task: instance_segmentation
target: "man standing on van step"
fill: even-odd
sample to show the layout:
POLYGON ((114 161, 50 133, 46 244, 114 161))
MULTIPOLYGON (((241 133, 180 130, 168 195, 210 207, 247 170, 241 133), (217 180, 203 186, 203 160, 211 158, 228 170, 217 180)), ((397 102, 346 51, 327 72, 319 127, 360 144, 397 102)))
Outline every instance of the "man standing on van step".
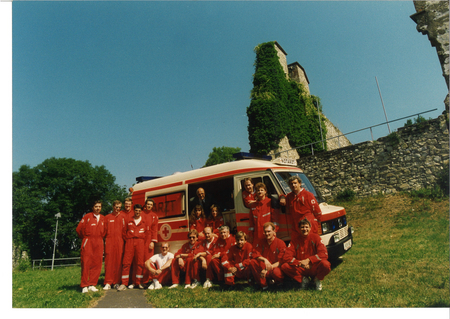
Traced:
POLYGON ((172 273, 172 286, 168 287, 171 289, 175 288, 179 285, 181 272, 185 272, 185 289, 190 288, 194 289, 198 284, 199 279, 199 275, 194 266, 194 257, 197 253, 202 251, 201 243, 197 241, 198 237, 198 232, 194 229, 189 231, 188 236, 189 241, 182 246, 175 255, 172 264, 171 275, 172 273), (194 280, 191 285, 191 281, 192 277, 194 280))
POLYGON ((253 245, 254 249, 250 266, 255 282, 259 284, 264 291, 269 287, 268 284, 267 279, 272 279, 275 284, 281 284, 283 280, 284 276, 283 272, 281 271, 281 267, 286 249, 286 245, 283 240, 276 237, 275 226, 272 222, 266 222, 263 227, 265 238, 253 245))
POLYGON ((292 239, 288 247, 284 256, 284 263, 281 267, 282 271, 288 276, 292 278, 301 284, 301 289, 306 289, 311 281, 309 277, 314 278, 315 290, 322 290, 322 282, 324 278, 331 270, 331 266, 327 259, 328 255, 327 249, 318 234, 312 233, 311 228, 310 221, 305 218, 299 222, 300 236, 292 239))
POLYGON ((125 218, 125 214, 121 211, 122 203, 117 199, 113 204, 113 211, 105 217, 105 226, 106 230, 105 243, 105 267, 104 290, 108 290, 116 285, 120 285, 122 273, 122 262, 124 247, 123 231, 126 225, 125 218))
MULTIPOLYGON (((146 261, 154 255, 154 251, 155 245, 158 241, 157 235, 158 229, 158 224, 159 218, 153 210, 155 206, 155 202, 151 199, 146 199, 145 206, 142 215, 145 219, 147 227, 146 235, 144 247, 144 261, 146 261)), ((150 273, 148 269, 144 267, 143 274, 143 283, 145 284, 149 282, 150 278, 150 273)))
POLYGON ((282 195, 280 199, 280 205, 286 206, 286 212, 288 217, 288 221, 291 220, 291 225, 293 225, 293 232, 296 234, 293 237, 300 234, 300 230, 298 227, 299 221, 306 218, 311 222, 311 232, 318 234, 318 225, 317 221, 320 221, 322 213, 319 205, 313 194, 302 187, 302 180, 296 175, 289 177, 289 185, 292 192, 286 196, 282 195))
POLYGON ((210 217, 210 209, 213 203, 212 198, 208 195, 206 194, 204 189, 202 188, 198 188, 196 192, 196 196, 190 199, 190 204, 189 211, 193 211, 191 210, 197 205, 201 205, 204 211, 206 219, 210 217))
POLYGON ((79 223, 76 229, 77 235, 82 239, 81 248, 81 281, 80 286, 82 289, 82 293, 86 293, 89 291, 99 291, 96 287, 101 272, 103 255, 104 249, 103 238, 105 235, 105 221, 104 216, 100 214, 102 207, 101 201, 96 201, 93 206, 92 211, 84 216, 79 223))
POLYGON ((206 276, 206 280, 202 288, 209 288, 212 286, 212 282, 214 278, 215 273, 219 282, 224 280, 224 270, 221 263, 221 259, 228 251, 233 244, 235 244, 235 238, 230 233, 228 226, 222 226, 219 231, 219 235, 220 237, 214 245, 210 263, 207 268, 206 276))
POLYGON ((122 283, 117 290, 120 291, 126 290, 129 283, 130 275, 130 269, 133 259, 137 267, 135 275, 135 284, 141 289, 145 288, 141 283, 143 276, 142 274, 144 265, 144 245, 147 227, 144 219, 141 215, 142 210, 142 206, 137 203, 134 207, 134 217, 127 220, 127 224, 124 228, 125 249, 123 260, 122 283))

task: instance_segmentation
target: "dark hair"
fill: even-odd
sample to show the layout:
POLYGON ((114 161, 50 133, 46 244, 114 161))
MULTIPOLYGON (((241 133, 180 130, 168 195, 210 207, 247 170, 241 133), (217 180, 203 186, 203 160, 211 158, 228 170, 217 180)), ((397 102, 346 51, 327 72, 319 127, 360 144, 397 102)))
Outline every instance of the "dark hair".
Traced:
POLYGON ((138 204, 135 204, 133 207, 133 209, 137 209, 138 208, 142 210, 143 209, 142 205, 138 204))
POLYGON ((300 228, 302 224, 303 225, 308 224, 311 228, 311 223, 307 218, 303 218, 303 219, 299 221, 298 225, 300 228))

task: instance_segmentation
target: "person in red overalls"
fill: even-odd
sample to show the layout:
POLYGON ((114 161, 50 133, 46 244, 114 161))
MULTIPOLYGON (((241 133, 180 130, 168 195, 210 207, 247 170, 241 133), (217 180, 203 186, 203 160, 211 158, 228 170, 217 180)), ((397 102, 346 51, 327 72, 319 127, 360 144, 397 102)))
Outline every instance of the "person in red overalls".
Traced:
POLYGON ((242 194, 243 198, 245 207, 250 208, 250 204, 256 201, 256 196, 253 182, 251 178, 245 178, 244 181, 244 191, 243 189, 242 194))
POLYGON ((220 227, 224 225, 224 220, 222 215, 219 210, 219 207, 213 204, 211 207, 210 213, 210 217, 206 219, 206 226, 211 228, 214 237, 218 237, 220 227))
POLYGON ((182 246, 175 255, 172 264, 171 275, 172 273, 172 286, 168 287, 171 289, 176 288, 179 284, 181 271, 185 273, 185 288, 193 288, 197 287, 198 283, 198 274, 195 267, 193 267, 194 263, 193 258, 198 252, 202 251, 202 247, 200 241, 198 241, 198 234, 197 230, 193 229, 189 231, 188 236, 189 241, 182 246), (194 278, 194 280, 191 285, 191 278, 194 278))
POLYGON ((221 264, 221 257, 227 253, 229 249, 235 242, 235 238, 230 234, 229 227, 225 225, 220 228, 219 237, 220 237, 213 246, 213 250, 211 254, 211 260, 207 268, 206 276, 206 280, 202 288, 208 288, 212 287, 212 281, 214 278, 214 272, 217 276, 218 281, 224 281, 224 272, 223 268, 221 264))
POLYGON ((264 233, 263 225, 267 222, 273 222, 272 214, 271 199, 265 195, 267 195, 267 186, 263 183, 257 183, 255 187, 256 191, 256 201, 250 204, 249 218, 249 222, 250 226, 248 230, 249 230, 249 241, 256 243, 261 240, 265 238, 264 233))
POLYGON ((246 241, 246 234, 240 230, 236 235, 236 245, 231 246, 227 254, 223 255, 221 259, 222 265, 225 270, 224 273, 224 278, 225 284, 231 286, 235 284, 235 278, 245 279, 248 281, 251 275, 251 271, 249 266, 251 261, 252 253, 253 248, 251 244, 246 241))
POLYGON ((286 245, 283 240, 276 237, 275 226, 271 221, 264 224, 264 232, 265 238, 254 245, 251 264, 250 265, 255 282, 259 284, 264 291, 269 287, 268 285, 267 278, 272 279, 278 285, 282 283, 284 276, 283 272, 281 270, 281 266, 286 249, 286 245))
POLYGON ((121 291, 126 290, 129 282, 131 264, 134 262, 137 266, 135 276, 135 285, 142 289, 145 287, 140 283, 143 277, 142 273, 144 266, 144 245, 147 227, 144 219, 141 215, 142 207, 139 203, 134 206, 134 216, 126 220, 126 226, 124 229, 123 236, 126 242, 125 245, 125 250, 123 259, 122 284, 116 290, 121 291))
MULTIPOLYGON (((158 231, 158 222, 159 220, 157 214, 152 210, 155 206, 155 202, 151 199, 148 198, 145 203, 145 207, 144 207, 142 215, 145 219, 147 227, 146 236, 144 246, 144 261, 146 261, 154 255, 154 251, 155 245, 158 241, 157 235, 158 231)), ((145 267, 143 271, 143 283, 146 284, 150 281, 150 274, 149 270, 145 267)))
POLYGON ((114 285, 117 290, 117 286, 121 283, 122 267, 122 262, 124 247, 123 230, 125 226, 125 214, 121 211, 122 203, 117 199, 113 204, 113 212, 105 216, 105 226, 106 230, 105 247, 105 267, 104 290, 109 290, 114 285))
POLYGON ((89 291, 99 291, 96 287, 101 272, 104 248, 103 238, 105 235, 105 221, 104 216, 100 214, 102 207, 101 201, 96 201, 93 206, 92 211, 84 216, 79 223, 76 229, 77 236, 82 239, 81 248, 81 281, 80 286, 82 289, 82 293, 86 293, 89 291))
POLYGON ((202 240, 203 239, 205 238, 203 231, 204 227, 206 226, 206 222, 205 213, 201 205, 196 205, 193 209, 190 216, 189 220, 189 224, 190 230, 194 230, 193 229, 197 230, 198 234, 198 239, 202 240))
POLYGON ((318 220, 319 222, 322 214, 319 204, 313 194, 302 187, 302 180, 296 175, 289 177, 289 185, 292 191, 286 196, 282 195, 280 199, 280 205, 288 207, 286 212, 288 215, 288 219, 291 220, 293 234, 291 237, 299 236, 300 232, 298 227, 300 219, 307 218, 311 224, 311 232, 318 234, 318 220))
MULTIPOLYGON (((205 239, 201 240, 200 242, 202 246, 202 251, 197 253, 194 257, 194 263, 195 261, 194 267, 198 268, 198 272, 200 275, 200 270, 206 271, 211 261, 214 248, 214 245, 217 241, 217 237, 214 236, 211 227, 205 227, 204 229, 205 239)), ((197 278, 198 282, 201 279, 197 278)))
POLYGON ((286 251, 284 258, 285 263, 281 267, 283 272, 288 276, 292 278, 301 284, 301 289, 306 289, 310 282, 310 277, 314 278, 314 282, 316 290, 322 290, 322 282, 324 278, 331 270, 331 266, 328 260, 328 252, 319 235, 312 232, 310 221, 305 218, 299 222, 300 234, 297 238, 292 239, 286 251))

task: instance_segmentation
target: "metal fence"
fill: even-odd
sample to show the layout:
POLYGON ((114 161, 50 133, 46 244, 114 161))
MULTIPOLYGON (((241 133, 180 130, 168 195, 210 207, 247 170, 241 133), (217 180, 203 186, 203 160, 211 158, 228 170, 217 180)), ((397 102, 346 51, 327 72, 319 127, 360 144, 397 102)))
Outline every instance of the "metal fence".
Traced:
MULTIPOLYGON (((54 259, 55 263, 52 267, 58 267, 75 266, 80 265, 80 257, 73 257, 71 258, 56 258, 54 259)), ((32 260, 32 266, 33 270, 36 268, 40 269, 41 268, 51 268, 53 264, 51 264, 53 259, 34 259, 36 260, 32 260)))
POLYGON ((302 148, 306 147, 310 147, 312 155, 314 155, 314 151, 313 146, 314 145, 318 143, 323 143, 323 141, 326 141, 337 138, 338 140, 338 146, 340 147, 339 137, 340 137, 366 130, 370 130, 371 138, 372 142, 374 140, 373 135, 372 128, 398 121, 414 117, 418 116, 418 120, 421 114, 432 112, 437 110, 437 108, 434 109, 418 113, 404 117, 371 126, 360 129, 350 132, 322 140, 308 144, 303 145, 298 147, 283 151, 274 154, 275 156, 280 154, 283 153, 302 148))

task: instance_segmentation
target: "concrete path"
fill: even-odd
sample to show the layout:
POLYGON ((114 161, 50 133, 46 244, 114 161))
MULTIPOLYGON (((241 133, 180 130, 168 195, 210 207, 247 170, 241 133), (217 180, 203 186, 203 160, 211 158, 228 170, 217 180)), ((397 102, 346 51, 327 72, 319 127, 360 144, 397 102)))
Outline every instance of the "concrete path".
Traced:
POLYGON ((113 289, 105 291, 105 295, 101 298, 93 308, 152 308, 152 305, 147 302, 147 299, 144 294, 146 290, 138 289, 126 289, 128 290, 118 292, 116 289, 113 289))

